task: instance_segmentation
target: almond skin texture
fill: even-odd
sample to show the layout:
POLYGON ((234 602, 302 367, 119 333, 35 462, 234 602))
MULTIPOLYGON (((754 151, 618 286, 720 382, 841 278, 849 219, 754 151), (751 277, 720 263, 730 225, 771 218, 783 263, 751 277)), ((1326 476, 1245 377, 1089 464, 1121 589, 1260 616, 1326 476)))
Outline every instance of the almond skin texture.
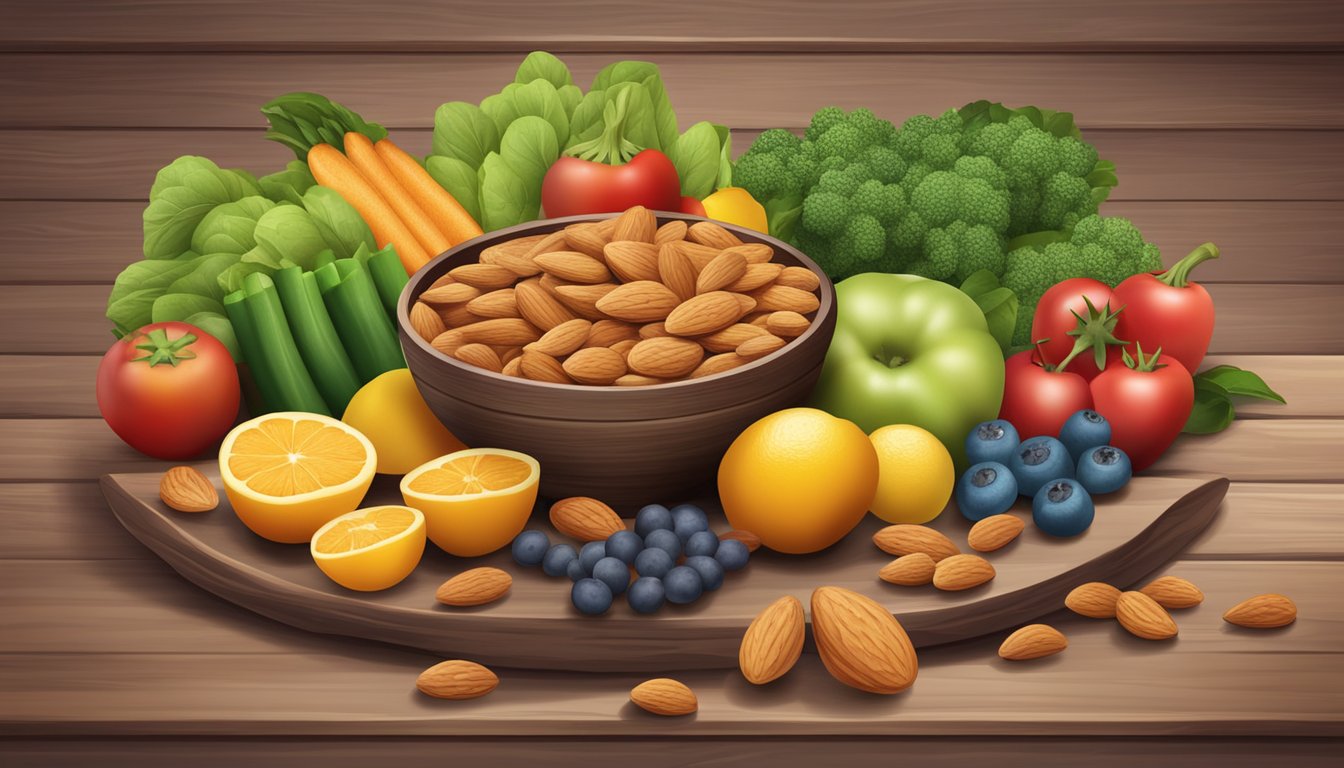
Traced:
POLYGON ((1001 658, 1012 661, 1021 661, 1037 659, 1060 653, 1067 648, 1068 643, 1066 637, 1053 627, 1043 624, 1033 624, 1021 628, 1010 635, 1002 644, 998 652, 1001 658))
POLYGON ((624 387, 648 386, 665 383, 665 380, 645 376, 638 374, 627 374, 620 377, 613 382, 613 386, 624 387))
POLYGON ((992 580, 996 574, 992 564, 978 555, 966 554, 957 554, 938 561, 933 578, 933 583, 936 588, 946 591, 960 591, 980 586, 992 580))
POLYGON ((523 255, 530 260, 535 260, 535 257, 543 254, 564 251, 567 239, 563 230, 544 235, 527 249, 523 255))
POLYGON ((608 241, 601 233, 595 225, 582 223, 568 226, 564 231, 565 237, 566 249, 584 254, 597 259, 604 259, 604 248, 608 241))
POLYGON ((501 372, 503 363, 495 351, 489 346, 477 343, 472 343, 461 346, 453 353, 453 357, 471 365, 495 372, 501 372))
POLYGON ((747 292, 761 288, 775 281, 782 272, 782 265, 771 263, 763 264, 749 264, 742 277, 733 283, 727 286, 726 290, 734 292, 747 292))
POLYGON ((646 242, 619 240, 607 244, 604 249, 604 256, 607 265, 620 281, 624 283, 646 280, 658 281, 660 279, 658 265, 659 247, 646 242))
POLYGON ((959 548, 948 537, 937 531, 922 525, 900 524, 885 527, 873 535, 874 544, 885 553, 900 557, 916 552, 923 552, 929 555, 935 562, 960 553, 959 548))
POLYGON ((849 590, 837 587, 820 587, 814 591, 811 600, 813 632, 818 652, 828 672, 842 683, 870 693, 891 694, 905 690, 914 683, 918 672, 918 662, 915 650, 903 628, 889 611, 869 598, 849 590))
POLYGON ((661 283, 649 279, 622 284, 596 302, 596 308, 605 315, 615 319, 639 324, 661 321, 681 303, 675 293, 661 283))
POLYGON ((193 513, 210 511, 216 508, 219 502, 218 494, 210 480, 198 470, 189 466, 175 466, 166 471, 161 478, 159 490, 161 500, 168 506, 176 511, 193 513))
POLYGON ((505 288, 487 293, 467 303, 466 308, 473 314, 482 318, 514 318, 519 316, 515 293, 513 288, 505 288))
POLYGON ((1167 612, 1151 598, 1139 592, 1128 591, 1122 593, 1116 602, 1116 618, 1125 629, 1135 636, 1149 640, 1165 640, 1175 637, 1178 633, 1178 627, 1167 612))
POLYGON ((561 363, 554 357, 541 352, 525 350, 520 358, 520 370, 525 378, 535 381, 562 384, 568 384, 573 382, 563 368, 561 363))
POLYGON ((722 249, 688 241, 682 241, 674 244, 682 254, 688 258, 697 274, 704 269, 707 264, 720 254, 722 249))
POLYGON ((698 336, 712 333, 733 324, 747 312, 739 304, 736 294, 720 291, 700 294, 678 305, 666 316, 665 327, 669 333, 679 336, 698 336))
POLYGON ((748 264, 759 264, 770 263, 775 252, 771 246, 760 243, 747 243, 726 248, 724 252, 742 255, 748 264))
POLYGON ((788 311, 778 311, 769 315, 766 320, 766 329, 772 334, 785 338, 794 338, 805 332, 810 325, 810 321, 800 313, 788 311))
POLYGON ((721 250, 735 246, 742 245, 742 241, 736 236, 720 225, 709 221, 701 221, 693 224, 688 228, 687 239, 692 242, 721 250))
POLYGON ((438 314, 447 329, 458 328, 478 322, 483 318, 472 313, 468 308, 468 304, 449 305, 438 308, 438 314))
POLYGON ((1191 582, 1182 578, 1171 576, 1164 576, 1155 580, 1138 591, 1150 597, 1161 606, 1168 609, 1181 609, 1193 607, 1203 602, 1204 594, 1191 582))
POLYGON ((750 531, 738 530, 730 530, 719 535, 720 541, 733 540, 742 542, 747 548, 749 552, 754 552, 759 549, 762 543, 760 537, 750 531))
POLYGON ((687 256, 674 244, 670 242, 660 246, 658 253, 658 279, 677 295, 683 302, 696 294, 697 271, 687 256))
POLYGON ((514 289, 518 312, 522 317, 542 331, 547 331, 564 322, 575 319, 575 315, 566 308, 552 295, 539 285, 539 281, 529 280, 517 284, 514 289))
POLYGON ((629 339, 637 341, 641 339, 638 327, 622 321, 603 319, 594 323, 584 347, 609 347, 621 341, 629 339))
POLYGON ((816 291, 820 286, 820 281, 816 274, 807 268, 796 266, 784 267, 775 281, 777 285, 791 287, 810 292, 816 291))
MULTIPOLYGON (((611 348, 593 347, 580 350, 572 354, 561 364, 568 376, 581 384, 596 385, 611 385, 627 372, 627 364, 621 352, 611 348)), ((628 339, 625 343, 635 344, 628 339)))
POLYGON ((745 364, 749 361, 733 352, 722 353, 705 359, 688 377, 694 379, 723 373, 745 364))
POLYGON ((749 360, 753 360, 770 355, 784 347, 787 343, 781 338, 766 334, 747 340, 737 347, 736 353, 740 356, 749 360))
POLYGON ((661 245, 665 243, 679 241, 684 239, 688 230, 688 226, 685 221, 679 220, 673 220, 662 225, 656 230, 654 240, 655 244, 661 245))
POLYGON ((1241 627, 1257 629, 1266 629, 1282 627, 1293 623, 1297 616, 1297 607, 1292 600, 1282 594, 1261 594, 1244 601, 1226 612, 1223 617, 1224 621, 1241 627))
POLYGON ((781 677, 791 669, 800 657, 805 639, 805 623, 803 607, 800 601, 792 596, 786 596, 778 599, 752 620, 745 633, 739 651, 739 667, 744 677, 753 684, 763 685, 781 677))
POLYGON ((456 351, 460 347, 467 343, 464 332, 460 329, 450 329, 435 337, 431 342, 431 346, 437 351, 448 356, 452 356, 456 351))
POLYGON ((973 525, 968 535, 968 547, 980 552, 990 552, 1000 549, 1015 540, 1025 528, 1025 523, 1022 519, 1010 514, 1000 514, 984 518, 973 525))
POLYGON ((747 263, 742 254, 725 251, 709 262, 697 277, 696 288, 696 293, 706 293, 724 288, 742 278, 747 269, 747 263))
POLYGON ((669 678, 657 678, 643 682, 631 690, 630 697, 632 702, 644 710, 656 715, 665 716, 679 716, 692 714, 698 710, 698 702, 692 690, 684 684, 669 678))
POLYGON ((486 695, 495 689, 499 682, 498 677, 489 669, 473 662, 462 660, 450 660, 438 664, 422 672, 417 679, 416 686, 421 693, 436 698, 454 700, 462 700, 476 698, 486 695))
POLYGON ((555 288, 554 297, 571 312, 585 319, 595 321, 605 317, 596 307, 596 302, 603 298, 618 287, 615 283, 602 283, 594 285, 560 285, 555 288))
POLYGON ((588 497, 569 497, 555 502, 550 509, 549 518, 552 525, 562 534, 583 541, 604 541, 615 532, 626 530, 624 523, 608 505, 596 499, 588 497))
POLYGON ((457 282, 472 286, 484 292, 502 289, 513 285, 517 278, 516 274, 503 266, 477 263, 463 265, 450 270, 448 274, 454 278, 457 282))
POLYGON ((629 352, 627 363, 631 371, 643 375, 662 379, 676 378, 689 374, 699 366, 704 356, 704 349, 694 341, 672 337, 656 337, 638 342, 629 352))
POLYGON ((614 229, 611 237, 612 241, 626 240, 642 242, 652 244, 657 233, 657 220, 653 212, 642 206, 632 206, 614 219, 614 229))
POLYGON ((541 332, 536 326, 520 318, 504 318, 481 321, 458 329, 466 343, 480 343, 492 346, 507 346, 524 345, 540 339, 541 332))
POLYGON ((453 283, 444 286, 427 290, 419 296, 419 300, 435 305, 444 305, 464 303, 476 298, 482 294, 480 290, 464 283, 453 283))
POLYGON ((496 601, 505 595, 511 587, 512 577, 506 572, 500 569, 491 567, 480 567, 465 571, 445 581, 436 592, 436 600, 441 604, 458 607, 482 605, 496 601))
POLYGON ((544 352, 555 357, 563 357, 576 351, 586 342, 592 323, 583 319, 574 319, 560 324, 549 330, 537 341, 526 345, 525 350, 544 352))
POLYGON ((928 554, 921 552, 917 552, 895 559, 879 570, 879 577, 882 581, 903 586, 919 586, 931 583, 935 572, 936 564, 928 554))
POLYGON ((409 321, 416 334, 426 341, 431 341, 437 336, 447 330, 446 326, 440 315, 424 302, 416 301, 409 313, 409 321))
POLYGON ((602 262, 580 252, 560 251, 535 256, 534 260, 544 271, 562 280, 575 283, 593 284, 611 281, 611 273, 602 262))
POLYGON ((1089 582, 1074 588, 1065 599, 1065 606, 1075 613, 1090 618, 1107 619, 1116 617, 1116 604, 1122 592, 1115 587, 1101 582, 1089 582))
POLYGON ((793 311, 804 315, 816 311, 819 307, 819 300, 815 294, 795 288, 779 285, 775 285, 752 292, 752 297, 756 300, 758 309, 762 311, 793 311))
POLYGON ((711 353, 720 353, 734 351, 745 342, 755 338, 769 335, 764 329, 745 323, 736 323, 714 333, 699 337, 695 339, 711 353))

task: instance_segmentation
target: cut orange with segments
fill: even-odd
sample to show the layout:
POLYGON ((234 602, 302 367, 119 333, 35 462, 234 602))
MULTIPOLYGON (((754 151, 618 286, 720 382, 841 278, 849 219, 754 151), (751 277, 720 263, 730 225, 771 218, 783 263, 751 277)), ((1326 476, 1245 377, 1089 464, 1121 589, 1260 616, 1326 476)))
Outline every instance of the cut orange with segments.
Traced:
POLYGON ((420 510, 425 514, 429 539, 450 554, 467 557, 484 555, 507 545, 525 526, 537 497, 540 469, 538 462, 526 454, 502 449, 478 448, 455 452, 426 463, 404 476, 400 487, 406 505, 420 510))
POLYGON ((408 577, 421 560, 425 546, 425 518, 419 510, 403 506, 389 505, 361 509, 337 517, 318 530, 311 539, 310 552, 319 569, 335 582, 351 590, 374 591, 390 588, 408 577))
POLYGON ((315 532, 332 519, 357 509, 372 481, 377 461, 374 447, 363 434, 336 419, 312 413, 282 412, 260 416, 237 426, 226 436, 220 450, 219 463, 225 492, 238 518, 259 536, 282 543, 309 542, 315 532))

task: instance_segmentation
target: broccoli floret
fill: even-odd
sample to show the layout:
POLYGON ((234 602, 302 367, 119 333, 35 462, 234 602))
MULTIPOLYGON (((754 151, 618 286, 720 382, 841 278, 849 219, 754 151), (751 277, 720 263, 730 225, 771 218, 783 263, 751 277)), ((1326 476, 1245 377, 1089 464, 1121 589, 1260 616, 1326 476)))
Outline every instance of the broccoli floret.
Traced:
POLYGON ((981 174, 976 175, 975 164, 962 164, 958 164, 952 171, 935 171, 922 181, 911 196, 911 208, 920 214, 931 227, 943 227, 957 221, 986 225, 1001 233, 1008 224, 1009 204, 1009 193, 1001 186, 997 188, 981 174))
POLYGON ((1076 255, 1076 250, 1070 243, 1051 243, 1040 249, 1033 247, 1020 248, 1008 253, 1001 283, 1013 291, 1020 303, 1011 345, 1018 346, 1031 344, 1034 340, 1030 339, 1031 326, 1036 307, 1045 291, 1051 286, 1069 276, 1069 268, 1076 255))
POLYGON ((734 169, 733 178, 736 185, 744 188, 759 202, 803 193, 793 175, 783 161, 775 154, 748 151, 739 160, 734 169))
POLYGON ((799 151, 803 141, 787 130, 781 129, 768 129, 760 134, 752 145, 749 151, 754 154, 775 154, 782 153, 791 154, 799 151))
POLYGON ((851 205, 849 199, 839 193, 826 191, 818 191, 809 195, 804 201, 800 225, 805 231, 824 237, 832 237, 838 235, 845 227, 851 212, 851 205))
POLYGON ((814 142, 818 137, 845 120, 845 112, 838 107, 826 107, 817 111, 813 116, 809 126, 806 130, 804 138, 814 142))

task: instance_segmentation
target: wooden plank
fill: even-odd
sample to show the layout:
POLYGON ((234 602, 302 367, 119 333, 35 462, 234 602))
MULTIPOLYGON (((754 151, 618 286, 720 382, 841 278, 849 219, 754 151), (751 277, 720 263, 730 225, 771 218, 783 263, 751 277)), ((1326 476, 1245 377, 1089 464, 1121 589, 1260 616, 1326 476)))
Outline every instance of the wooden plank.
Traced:
POLYGON ((88 559, 92 560, 115 559, 158 560, 156 556, 128 534, 111 513, 95 482, 70 481, 58 483, 32 483, 18 482, 0 483, 0 518, 11 535, 0 537, 0 559, 88 559))
POLYGON ((1294 417, 1318 417, 1335 418, 1344 417, 1344 404, 1337 395, 1344 387, 1344 359, 1325 356, 1225 355, 1209 355, 1201 368, 1206 369, 1219 365, 1231 365, 1256 372, 1288 402, 1282 404, 1271 401, 1237 399, 1236 408, 1238 418, 1245 419, 1294 417))
MULTIPOLYGON (((1344 128, 1344 104, 1319 97, 1321 84, 1344 77, 1344 58, 1328 54, 1088 54, 1015 55, 741 55, 737 53, 661 54, 654 57, 683 125, 702 120, 753 128, 806 125, 819 106, 865 107, 897 121, 910 114, 936 114, 988 96, 1008 104, 1036 104, 1074 111, 1083 128, 1344 128), (779 99, 779 83, 789 83, 789 98, 779 99)), ((0 128, 92 127, 251 128, 264 124, 258 107, 280 93, 297 90, 320 92, 383 124, 398 128, 432 128, 435 107, 450 100, 480 101, 513 80, 521 54, 489 54, 333 56, 308 54, 238 55, 0 55, 0 92, 9 93, 9 108, 0 119, 0 128), (152 92, 143 88, 146 77, 154 80, 152 92)), ((627 52, 565 55, 576 82, 586 89, 598 70, 615 60, 649 56, 638 48, 627 52)))
MULTIPOLYGON (((95 394, 95 380, 100 356, 0 356, 0 418, 50 418, 99 417, 95 394)), ((108 346, 112 343, 109 333, 108 346)))
MULTIPOLYGON (((1130 130, 1100 129, 1087 134, 1104 156, 1118 164, 1121 183, 1113 193, 1114 200, 1344 200, 1344 179, 1333 170, 1344 164, 1344 131, 1179 130, 1130 130)), ((252 130, 184 130, 162 129, 79 131, 43 130, 8 130, 0 147, 0 164, 9 170, 0 180, 0 200, 143 200, 157 170, 182 154, 206 155, 225 167, 243 167, 262 174, 279 168, 294 155, 277 143, 264 141, 262 127, 252 130)), ((431 138, 429 129, 396 130, 393 137, 409 151, 422 154, 429 150, 431 138)), ((734 148, 740 153, 754 140, 759 125, 735 132, 734 148)))
MULTIPOLYGON (((1202 267, 1197 277, 1201 282, 1344 283, 1344 261, 1336 257, 1338 243, 1344 240, 1344 202, 1229 201, 1207 202, 1168 201, 1160 202, 1123 201, 1106 204, 1103 215, 1129 217, 1144 233, 1147 239, 1162 247, 1170 264, 1199 242, 1213 241, 1223 248, 1219 262, 1202 267)), ((25 255, 0 262, 0 284, 110 284, 123 267, 141 256, 142 202, 0 202, 0 224, 8 232, 13 253, 25 255)))
POLYGON ((1012 8, 987 0, 884 2, 880 0, 848 0, 821 13, 807 2, 773 2, 768 7, 689 0, 669 14, 665 8, 601 0, 593 2, 527 0, 505 5, 487 4, 458 8, 427 0, 404 0, 386 5, 378 15, 347 0, 277 4, 248 0, 223 7, 163 2, 105 2, 91 8, 75 0, 56 0, 26 6, 12 14, 0 40, 7 51, 58 48, 82 50, 262 50, 527 51, 540 46, 558 50, 819 50, 869 48, 878 50, 931 49, 1053 49, 1076 50, 1198 48, 1336 48, 1344 39, 1344 27, 1329 0, 1296 0, 1266 6, 1255 2, 1211 5, 1193 1, 1140 0, 1119 5, 1097 0, 1038 0, 1025 7, 1012 8))

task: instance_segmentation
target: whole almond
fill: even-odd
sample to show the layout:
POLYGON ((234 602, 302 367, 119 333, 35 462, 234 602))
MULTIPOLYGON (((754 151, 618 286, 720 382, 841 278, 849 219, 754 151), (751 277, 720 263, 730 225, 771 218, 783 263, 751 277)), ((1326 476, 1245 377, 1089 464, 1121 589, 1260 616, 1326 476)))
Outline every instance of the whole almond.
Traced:
POLYGON ((696 292, 697 273, 689 258, 673 243, 664 243, 659 247, 657 264, 658 270, 658 279, 677 295, 681 301, 691 298, 696 292))
POLYGON ((761 264, 749 264, 742 277, 735 282, 727 286, 726 290, 737 292, 746 292, 758 289, 776 281, 783 269, 782 265, 773 263, 763 263, 761 264))
POLYGON ((667 317, 679 305, 679 299, 673 292, 661 283, 650 280, 642 280, 621 285, 596 302, 596 308, 609 317, 633 323, 646 323, 660 321, 667 317))
POLYGON ((1065 597, 1065 607, 1080 615, 1091 618, 1107 619, 1116 617, 1116 604, 1122 592, 1115 587, 1101 582, 1089 582, 1075 588, 1065 597))
POLYGON ((159 487, 160 498, 165 504, 176 511, 193 513, 210 511, 218 506, 219 498, 216 490, 210 480, 197 469, 186 465, 172 467, 161 476, 159 487))
POLYGON ((681 241, 674 244, 678 250, 689 260, 697 274, 711 261, 720 254, 722 249, 688 241, 681 241))
POLYGON ((605 263, 621 282, 626 283, 643 280, 659 281, 658 261, 659 247, 647 242, 619 240, 607 244, 604 249, 605 263))
POLYGON ((1015 540, 1025 528, 1025 522, 1019 517, 1006 513, 991 516, 981 519, 972 526, 967 539, 970 548, 980 552, 989 552, 998 550, 1015 540))
POLYGON ((764 329, 753 325, 742 323, 736 323, 723 329, 695 339, 700 343, 710 352, 719 353, 734 351, 745 342, 757 338, 770 335, 764 329))
POLYGON ((487 247, 481 253, 479 259, 480 263, 499 264, 501 255, 524 256, 538 243, 546 239, 547 235, 540 235, 534 235, 503 241, 487 247))
POLYGON ((759 264, 770 263, 775 252, 771 246, 761 243, 748 243, 725 248, 724 252, 743 256, 748 264, 759 264))
POLYGON ((566 227, 564 231, 567 250, 583 253, 595 259, 605 260, 603 250, 608 241, 597 226, 591 223, 578 223, 566 227))
POLYGON ((602 262, 580 252, 566 251, 557 251, 536 256, 534 260, 544 271, 564 281, 583 284, 595 284, 611 281, 611 273, 602 262))
POLYGON ((671 242, 679 241, 684 239, 688 230, 688 226, 686 222, 682 220, 672 220, 660 226, 655 232, 654 243, 660 245, 671 242))
POLYGON ((521 346, 512 346, 508 347, 502 347, 494 348, 500 359, 502 364, 507 366, 511 362, 521 357, 524 351, 521 346))
POLYGON ((665 326, 669 333, 679 336, 698 336, 715 332, 735 323, 745 313, 738 301, 736 294, 720 291, 700 294, 679 304, 666 315, 665 326))
POLYGON ((465 336, 464 331, 460 329, 450 329, 435 337, 431 342, 431 346, 436 350, 444 355, 451 356, 462 346, 467 343, 465 336))
POLYGON ((512 286, 517 279, 517 275, 503 266, 479 263, 462 265, 451 270, 447 273, 459 282, 476 288, 484 292, 496 290, 512 286))
POLYGON ((628 359, 629 352, 640 342, 631 339, 627 339, 618 342, 607 348, 620 354, 623 360, 628 359))
POLYGON ((412 305, 409 315, 409 321, 416 334, 426 341, 431 341, 437 336, 447 330, 445 323, 436 311, 424 302, 417 301, 412 305))
POLYGON ((585 343, 592 325, 590 321, 582 319, 574 319, 560 324, 547 331, 537 341, 524 346, 525 350, 543 352, 554 357, 563 357, 576 351, 585 343))
POLYGON ((558 299, 557 291, 560 286, 576 285, 562 280, 549 273, 544 273, 537 278, 536 284, 545 290, 551 296, 558 299))
POLYGON ((475 323, 483 319, 470 312, 466 304, 457 304, 438 307, 438 314, 446 329, 458 328, 475 323))
POLYGON ((552 526, 562 534, 581 541, 603 541, 618 531, 626 530, 625 524, 609 506, 599 500, 588 497, 569 497, 556 502, 550 507, 549 518, 552 526))
POLYGON ((481 290, 464 283, 454 283, 427 290, 419 295, 419 300, 435 305, 459 304, 467 302, 481 295, 481 290))
POLYGON ((567 242, 567 235, 562 229, 545 235, 531 245, 524 253, 524 258, 534 261, 537 256, 544 254, 565 251, 567 242))
POLYGON ((818 290, 820 281, 816 274, 807 268, 796 266, 790 266, 782 269, 775 281, 777 285, 791 287, 810 292, 818 290))
POLYGON ((1241 627, 1257 629, 1265 629, 1282 627, 1293 623, 1297 616, 1297 608, 1294 602, 1284 595, 1271 593, 1258 595, 1242 602, 1227 611, 1223 616, 1224 621, 1241 627))
POLYGON ((730 295, 734 297, 739 304, 739 310, 744 317, 757 311, 757 300, 750 295, 730 292, 730 295))
POLYGON ((496 601, 505 595, 511 587, 512 579, 509 573, 500 569, 491 567, 479 567, 462 572, 444 582, 436 591, 436 600, 441 604, 458 607, 482 605, 496 601))
POLYGON ((609 347, 621 341, 628 340, 640 341, 639 327, 622 321, 609 319, 596 320, 593 324, 584 347, 609 347))
POLYGON ((611 217, 598 220, 592 223, 597 229, 601 235, 609 241, 612 240, 616 229, 617 217, 611 217))
POLYGON ((744 677, 753 684, 762 685, 777 679, 787 673, 800 658, 805 640, 805 623, 803 606, 797 598, 790 595, 777 599, 753 619, 743 636, 739 651, 739 667, 744 677))
POLYGON ((811 604, 813 633, 818 652, 828 672, 843 684, 872 693, 891 694, 905 690, 914 683, 918 672, 918 662, 915 650, 903 628, 891 613, 873 600, 850 590, 837 587, 820 587, 812 593, 811 604))
POLYGON ((922 525, 900 524, 885 527, 873 535, 873 542, 882 551, 895 556, 902 556, 917 552, 927 553, 936 563, 952 555, 959 554, 960 550, 949 538, 940 532, 922 525))
POLYGON ((719 535, 720 541, 734 540, 743 543, 747 548, 749 552, 755 552, 762 544, 760 537, 749 531, 735 529, 727 531, 719 535))
POLYGON ((708 357, 690 374, 689 378, 696 379, 723 373, 744 365, 749 361, 733 352, 728 352, 708 357))
POLYGON ((1191 582, 1182 578, 1171 576, 1163 576, 1143 587, 1138 591, 1152 598, 1161 606, 1168 609, 1181 609, 1193 607, 1203 602, 1204 594, 1191 582))
POLYGON ((1067 648, 1068 643, 1066 637, 1055 628, 1044 624, 1031 624, 1023 627, 1012 633, 1001 645, 998 653, 1001 658, 1012 661, 1032 660, 1058 654, 1067 648))
POLYGON ((500 253, 493 263, 508 269, 520 278, 530 278, 541 273, 542 269, 532 258, 520 252, 500 253))
POLYGON ((653 212, 642 206, 632 206, 615 218, 615 227, 611 237, 612 241, 626 240, 643 242, 653 244, 657 229, 657 221, 653 212))
POLYGON ((811 323, 808 319, 798 312, 788 311, 778 311, 770 314, 766 320, 766 328, 770 333, 783 338, 794 338, 805 332, 811 323))
POLYGON ((461 346, 453 353, 453 357, 461 361, 474 366, 495 372, 501 372, 503 363, 496 352, 489 346, 479 343, 469 343, 461 346))
POLYGON ((533 381, 561 384, 569 384, 573 382, 559 361, 553 356, 540 352, 525 349, 520 359, 520 369, 524 377, 533 381))
POLYGON ((752 360, 767 356, 783 348, 787 344, 784 340, 773 335, 765 334, 745 341, 737 347, 736 352, 739 356, 752 360))
POLYGON ((881 568, 878 575, 881 580, 890 583, 905 586, 919 586, 931 583, 935 572, 936 564, 928 554, 921 552, 916 552, 897 558, 881 568))
POLYGON ((663 716, 679 716, 691 714, 697 711, 698 703, 693 691, 681 682, 668 678, 659 678, 646 681, 635 687, 630 694, 631 701, 641 708, 653 714, 663 716))
POLYGON ((750 294, 756 301, 757 308, 762 311, 789 311, 806 314, 817 311, 819 307, 819 300, 815 294, 795 288, 776 284, 772 286, 755 291, 750 294))
POLYGON ((728 248, 741 245, 742 241, 736 236, 720 225, 710 221, 700 221, 689 226, 687 235, 687 239, 695 243, 722 250, 728 248))
POLYGON ((483 294, 467 303, 466 307, 472 314, 482 318, 504 318, 519 317, 519 315, 515 293, 513 288, 504 288, 483 294))
POLYGON ((439 663, 421 673, 416 682, 417 689, 426 695, 440 699, 461 700, 476 698, 488 694, 498 686, 499 679, 491 670, 479 664, 463 660, 452 660, 439 663))
POLYGON ((627 363, 630 370, 636 373, 656 378, 677 378, 691 373, 701 362, 704 356, 704 349, 694 341, 673 337, 656 337, 638 342, 629 352, 627 363))
POLYGON ((752 324, 768 331, 767 327, 769 318, 772 313, 766 312, 751 312, 742 318, 741 322, 752 324))
POLYGON ((521 368, 521 355, 504 364, 501 373, 506 376, 518 378, 525 378, 522 373, 521 368))
MULTIPOLYGON (((627 365, 624 357, 620 351, 611 348, 591 347, 576 351, 561 364, 568 376, 581 384, 596 385, 610 385, 626 373, 627 365)), ((633 340, 628 340, 622 343, 634 344, 633 340)))
POLYGON ((541 330, 536 326, 523 319, 517 318, 500 318, 481 321, 459 329, 467 343, 473 342, 496 346, 505 346, 524 345, 540 339, 541 330))
POLYGON ((1166 640, 1178 635, 1178 627, 1167 612, 1151 598, 1139 592, 1127 591, 1121 594, 1116 603, 1116 618, 1125 629, 1135 636, 1149 640, 1166 640))
POLYGON ((520 316, 544 332, 562 323, 575 319, 575 315, 539 285, 539 281, 529 280, 517 284, 514 289, 517 306, 520 316))
POLYGON ((650 386, 665 383, 664 380, 637 374, 627 374, 618 378, 613 384, 618 387, 627 387, 650 386))
POLYGON ((596 308, 596 302, 603 298, 618 287, 615 283, 602 283, 593 285, 563 285, 555 288, 555 297, 558 301, 575 314, 587 319, 595 321, 604 318, 603 314, 596 308))
POLYGON ((639 329, 639 336, 641 340, 645 339, 671 336, 666 330, 665 324, 661 322, 643 324, 639 329))
POLYGON ((986 560, 978 555, 966 554, 956 554, 938 561, 933 578, 934 587, 944 591, 960 591, 980 586, 992 580, 996 574, 994 567, 986 560))
POLYGON ((745 273, 747 269, 747 263, 742 254, 729 251, 724 251, 708 263, 698 275, 696 283, 696 292, 701 294, 721 289, 739 280, 745 273))

